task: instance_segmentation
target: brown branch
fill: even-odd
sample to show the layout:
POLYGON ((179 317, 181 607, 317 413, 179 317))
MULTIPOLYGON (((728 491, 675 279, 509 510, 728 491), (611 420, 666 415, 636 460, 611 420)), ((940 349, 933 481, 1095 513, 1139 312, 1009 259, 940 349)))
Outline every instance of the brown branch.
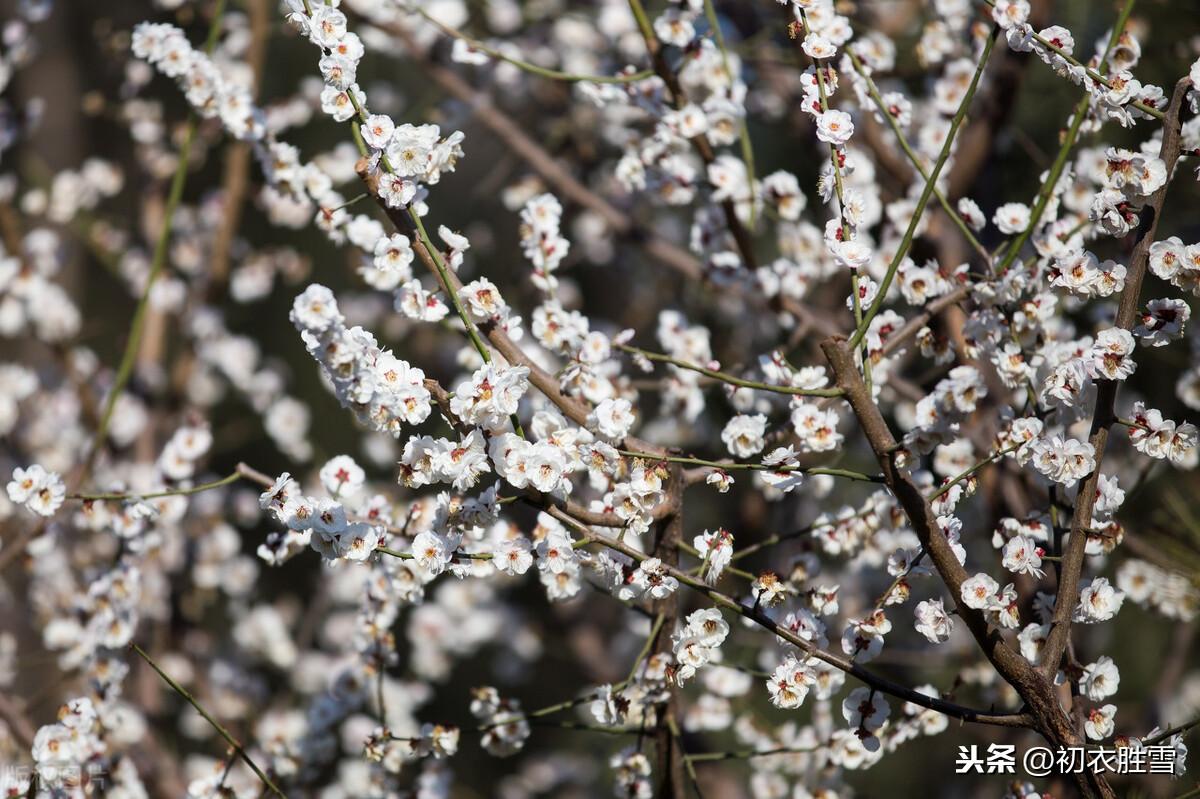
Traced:
POLYGON ((911 318, 897 331, 889 336, 882 347, 882 356, 892 355, 903 344, 913 337, 935 317, 942 311, 968 298, 971 290, 965 286, 961 286, 929 302, 922 311, 911 318))
MULTIPOLYGON (((687 799, 687 783, 685 777, 685 759, 678 740, 670 731, 679 709, 678 688, 672 681, 668 688, 668 700, 660 709, 655 735, 656 771, 660 780, 659 796, 674 799, 687 799)), ((667 495, 660 507, 669 508, 669 513, 659 527, 653 555, 669 568, 677 568, 679 564, 679 548, 683 534, 683 494, 685 486, 682 476, 682 467, 672 463, 666 483, 667 495)), ((671 636, 679 614, 681 601, 679 595, 671 595, 655 603, 653 611, 663 619, 652 649, 653 654, 666 655, 672 650, 671 636)))
MULTIPOLYGON (((249 142, 234 141, 227 148, 222 181, 222 219, 213 239, 210 262, 210 274, 207 292, 212 299, 227 279, 230 266, 230 252, 234 238, 239 228, 248 188, 252 151, 249 142)), ((250 38, 245 58, 252 77, 252 91, 256 91, 261 81, 270 32, 270 0, 246 0, 250 32, 250 38)))
MULTIPOLYGON (((1119 381, 1097 380, 1097 395, 1089 442, 1094 447, 1095 469, 1080 484, 1070 526, 1070 537, 1062 561, 1055 609, 1046 643, 1042 649, 1039 669, 1043 675, 1053 675, 1058 669, 1069 640, 1072 616, 1078 601, 1079 585, 1085 555, 1086 529, 1090 527, 1100 472, 1111 426, 1116 422, 1115 403, 1119 381)), ((1180 117, 1187 92, 1192 82, 1185 77, 1176 84, 1164 121, 1159 158, 1164 161, 1168 178, 1143 208, 1115 322, 1116 327, 1131 330, 1138 317, 1141 286, 1147 270, 1149 256, 1173 171, 1181 151, 1180 117)))
POLYGON ((960 616, 987 656, 1010 683, 1016 675, 1032 670, 1027 661, 1005 644, 998 631, 989 631, 987 622, 980 610, 967 606, 961 596, 961 584, 970 577, 958 560, 945 535, 938 525, 928 501, 910 476, 897 466, 895 456, 897 443, 863 381, 843 338, 835 337, 822 342, 821 346, 826 355, 838 385, 842 388, 882 469, 886 483, 907 514, 914 530, 949 590, 960 616))
MULTIPOLYGON (((833 337, 821 343, 838 385, 842 388, 883 471, 886 483, 904 510, 916 535, 950 593, 957 613, 996 670, 1021 696, 1034 720, 1034 727, 1050 743, 1057 746, 1077 746, 1081 740, 1072 720, 1060 704, 1052 681, 1037 670, 1004 640, 999 630, 991 628, 981 611, 968 607, 962 599, 961 586, 968 576, 936 521, 929 502, 909 475, 897 466, 895 458, 896 442, 864 382, 843 337, 833 337)), ((1074 775, 1083 797, 1114 797, 1103 775, 1087 773, 1074 775)))

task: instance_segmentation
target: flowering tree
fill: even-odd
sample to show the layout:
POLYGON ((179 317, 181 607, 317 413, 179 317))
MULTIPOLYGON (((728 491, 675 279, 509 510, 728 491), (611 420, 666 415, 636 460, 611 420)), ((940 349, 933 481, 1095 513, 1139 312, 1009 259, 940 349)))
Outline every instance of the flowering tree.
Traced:
MULTIPOLYGON (((159 0, 156 21, 98 28, 124 64, 116 97, 87 96, 91 113, 111 116, 136 155, 125 166, 97 154, 57 171, 35 161, 40 103, 11 96, 0 137, 0 333, 16 343, 0 368, 0 419, 9 469, 0 560, 9 624, 0 641, 4 762, 4 796, 394 796, 545 795, 847 797, 879 770, 915 782, 902 754, 933 737, 946 784, 1012 797, 1181 793, 1200 679, 1187 673, 1200 580, 1200 523, 1185 494, 1199 456, 1187 409, 1200 409, 1200 366, 1183 337, 1200 280, 1200 252, 1165 200, 1191 192, 1188 159, 1200 152, 1200 63, 1170 30, 1172 86, 1137 78, 1145 25, 1124 0, 1087 45, 1027 0, 940 0, 882 10, 826 1, 542 4, 325 0, 159 0), (1075 94, 1074 107, 1041 110, 1063 126, 1029 196, 999 196, 986 171, 1018 128, 1009 117, 1026 72, 1043 72, 1075 94), (1176 631, 1155 689, 1120 684, 1144 638, 1116 617, 1128 600, 1141 625, 1176 631), (73 262, 83 254, 134 299, 131 317, 89 295, 73 262), (454 181, 475 139, 505 168, 476 186, 454 181), (405 104, 388 84, 399 58, 434 98, 405 104), (93 318, 122 326, 113 361, 89 330, 93 318), (1048 746, 1057 760, 1037 774, 1021 752, 1048 746), (503 209, 472 219, 471 203, 499 192, 503 209), (287 294, 291 313, 260 310, 287 294)), ((7 22, 0 83, 35 71, 49 4, 25 1, 7 22)))

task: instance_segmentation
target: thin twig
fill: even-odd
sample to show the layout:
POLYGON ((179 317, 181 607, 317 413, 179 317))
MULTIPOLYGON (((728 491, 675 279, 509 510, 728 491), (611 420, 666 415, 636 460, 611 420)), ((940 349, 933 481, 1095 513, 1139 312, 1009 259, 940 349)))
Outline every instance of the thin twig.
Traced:
POLYGON ((170 687, 193 707, 216 731, 255 774, 264 785, 268 789, 277 796, 287 798, 284 794, 253 760, 238 741, 181 685, 162 670, 158 664, 136 643, 131 643, 130 648, 142 658, 170 687))

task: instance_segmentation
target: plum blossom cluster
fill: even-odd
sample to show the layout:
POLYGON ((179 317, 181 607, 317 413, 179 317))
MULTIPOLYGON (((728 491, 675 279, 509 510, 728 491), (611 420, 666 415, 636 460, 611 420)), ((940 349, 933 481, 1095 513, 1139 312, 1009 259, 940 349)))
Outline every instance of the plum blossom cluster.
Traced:
POLYGON ((383 531, 369 510, 362 516, 357 517, 348 510, 345 501, 352 501, 355 508, 362 503, 363 472, 353 461, 344 455, 328 462, 322 472, 323 482, 331 497, 317 498, 304 495, 289 474, 282 474, 270 488, 261 495, 258 504, 287 529, 285 533, 273 532, 259 549, 260 557, 274 565, 279 565, 308 545, 325 558, 363 561, 373 553, 383 537, 383 531))
POLYGON ((321 110, 337 122, 345 122, 361 116, 360 134, 375 161, 384 168, 379 183, 380 196, 391 207, 402 208, 421 200, 426 193, 425 186, 439 183, 443 171, 452 171, 457 160, 462 154, 461 145, 464 135, 457 131, 443 138, 437 125, 396 124, 388 115, 366 113, 366 94, 357 82, 357 69, 365 53, 362 39, 349 29, 346 14, 333 4, 310 3, 305 0, 288 0, 288 18, 308 40, 322 51, 322 57, 318 65, 325 84, 320 95, 321 110))
POLYGON ((1107 77, 1099 75, 1095 70, 1074 57, 1075 39, 1069 30, 1057 24, 1036 32, 1028 22, 1031 11, 1029 0, 997 0, 991 2, 992 18, 1004 31, 1007 44, 1016 52, 1033 52, 1057 73, 1088 91, 1090 99, 1090 111, 1101 121, 1114 121, 1124 127, 1132 126, 1137 120, 1153 118, 1147 109, 1160 110, 1165 103, 1164 91, 1159 87, 1141 82, 1131 74, 1141 57, 1141 46, 1137 39, 1127 33, 1122 36, 1118 47, 1110 55, 1112 70, 1107 77))
POLYGON ((728 624, 723 618, 719 609, 712 608, 693 612, 687 617, 686 624, 674 634, 675 680, 681 685, 696 675, 697 671, 710 662, 719 652, 719 648, 729 634, 730 628, 728 624))
POLYGON ((522 247, 525 256, 533 267, 533 282, 542 291, 552 295, 559 283, 553 275, 569 252, 570 242, 561 235, 560 227, 563 210, 560 202, 553 195, 543 194, 529 200, 521 212, 522 247))
POLYGON ((252 141, 263 138, 265 131, 262 113, 255 105, 248 87, 226 77, 210 56, 193 48, 185 33, 175 25, 144 22, 134 28, 131 41, 131 50, 136 57, 146 61, 164 75, 176 80, 187 101, 204 117, 218 118, 231 136, 252 141))
POLYGON ((313 284, 295 299, 290 317, 301 336, 309 353, 320 363, 334 386, 337 397, 344 406, 354 411, 361 420, 378 430, 399 436, 403 425, 417 425, 426 420, 432 411, 431 396, 424 384, 424 372, 379 347, 374 337, 360 327, 347 328, 333 293, 324 286, 313 284))
MULTIPOLYGON (((53 663, 64 707, 6 701, 0 750, 33 767, 37 782, 0 774, 0 794, 87 795, 62 776, 95 770, 113 795, 452 796, 479 786, 504 797, 590 793, 682 797, 728 768, 754 798, 846 796, 862 789, 857 774, 926 735, 1041 737, 1055 746, 1168 744, 1182 776, 1200 681, 1187 658, 1151 700, 1120 639, 1131 628, 1166 642, 1200 610, 1189 492, 1200 453, 1188 411, 1200 409, 1200 364, 1188 297, 1200 291, 1200 250, 1171 234, 1183 219, 1167 199, 1200 144, 1200 59, 1168 97, 1131 23, 1086 46, 1059 24, 1034 30, 1029 0, 937 0, 884 33, 870 5, 801 0, 743 8, 686 0, 655 8, 610 1, 562 15, 554 4, 377 3, 285 0, 286 20, 320 52, 312 75, 263 77, 263 49, 278 20, 217 8, 204 52, 188 41, 205 3, 159 3, 178 22, 136 25, 119 93, 80 104, 127 131, 138 155, 132 167, 91 158, 40 181, 0 169, 0 333, 15 344, 0 367, 0 431, 5 439, 0 562, 14 632, 0 631, 0 692, 39 697, 23 662, 53 663), (994 45, 1062 77, 1077 102, 1039 146, 1057 150, 1043 173, 1021 161, 1017 197, 982 189, 980 170, 1016 160, 996 111, 1007 103, 994 45), (96 312, 72 265, 87 253, 136 301, 128 330, 96 312), (171 78, 194 112, 180 137, 150 90, 155 73, 171 78), (293 369, 296 338, 265 335, 266 315, 288 318, 316 367, 293 369), (285 228, 289 244, 259 244, 259 223, 285 228), (484 132, 468 160, 460 126, 484 132), (464 763, 476 745, 501 763, 464 763), (100 334, 126 351, 111 365, 100 334), (495 224, 475 211, 499 199, 495 224)), ((23 25, 6 28, 0 83, 33 60, 23 25)), ((0 151, 36 130, 38 108, 13 113, 0 100, 0 151)), ((1115 796, 1104 775, 1073 775, 1082 796, 1115 796)), ((1049 786, 1020 783, 1008 795, 1036 796, 1049 786)), ((1170 60, 1196 44, 1167 41, 1170 60)))
POLYGON ((35 514, 46 517, 53 516, 64 502, 66 490, 62 479, 56 472, 49 472, 36 463, 24 468, 18 468, 13 471, 12 478, 6 487, 8 498, 14 503, 22 505, 35 514))

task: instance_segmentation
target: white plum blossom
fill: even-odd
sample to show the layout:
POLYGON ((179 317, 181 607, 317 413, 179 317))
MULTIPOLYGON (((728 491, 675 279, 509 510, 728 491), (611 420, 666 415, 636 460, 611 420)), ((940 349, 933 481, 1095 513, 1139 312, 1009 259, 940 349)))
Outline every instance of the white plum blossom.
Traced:
POLYGON ((932 643, 942 643, 948 639, 954 628, 954 621, 946 612, 941 599, 927 600, 918 603, 915 610, 916 620, 916 630, 923 636, 932 643))
POLYGON ((988 609, 994 606, 999 589, 998 583, 985 573, 979 573, 964 581, 961 586, 961 594, 964 604, 973 609, 988 609))
POLYGON ((845 112, 837 110, 830 110, 817 115, 817 136, 821 141, 838 146, 844 145, 850 139, 854 132, 854 125, 850 115, 845 112))
POLYGON ((767 418, 761 414, 736 416, 729 421, 722 432, 721 437, 729 452, 736 457, 747 458, 761 451, 765 445, 764 436, 766 430, 767 418))
POLYGON ((883 696, 872 688, 860 687, 850 692, 842 703, 842 713, 843 717, 868 751, 875 751, 882 745, 875 734, 881 730, 890 715, 890 708, 883 696))
POLYGON ((635 419, 630 401, 624 398, 607 398, 599 403, 593 412, 595 428, 605 437, 614 440, 622 439, 628 434, 633 425, 635 419))
POLYGON ((712 531, 706 531, 694 538, 693 543, 698 555, 702 560, 703 566, 702 577, 710 585, 717 583, 725 569, 731 561, 734 549, 734 536, 722 527, 712 531))
POLYGON ((1112 380, 1125 380, 1135 371, 1136 365, 1131 356, 1136 345, 1133 336, 1129 331, 1119 328, 1109 328, 1099 333, 1092 348, 1088 364, 1089 372, 1094 378, 1112 380))
POLYGON ((993 222, 1001 232, 1007 235, 1016 235, 1022 232, 1028 227, 1030 219, 1030 208, 1020 203, 1008 203, 997 209, 993 217, 993 222))
POLYGON ((815 671, 802 660, 790 655, 776 668, 766 683, 771 703, 780 709, 795 709, 801 706, 816 681, 815 671))
POLYGON ((1120 682, 1120 672, 1111 657, 1101 656, 1098 660, 1088 665, 1083 668, 1083 675, 1079 682, 1081 692, 1090 699, 1094 701, 1100 701, 1113 695, 1117 692, 1120 682))
MULTIPOLYGON (((488 757, 519 757, 492 793, 653 797, 699 759, 692 792, 800 799, 862 794, 855 773, 927 745, 971 756, 999 714, 1031 740, 1077 737, 1123 751, 1160 743, 1163 770, 1184 776, 1195 675, 1183 674, 1148 731, 1146 669, 1119 673, 1131 645, 1162 640, 1181 664, 1200 596, 1187 546, 1199 456, 1200 340, 1188 324, 1200 286, 1200 241, 1188 240, 1187 188, 1200 147, 1200 58, 1171 14, 1126 18, 1102 4, 1074 31, 1030 0, 936 0, 911 13, 877 15, 834 0, 748 4, 496 3, 285 0, 275 8, 144 1, 180 23, 142 22, 77 3, 70 24, 98 36, 47 37, 49 3, 26 0, 5 19, 0 85, 0 175, 0 429, 10 479, 0 505, 5 608, 18 626, 0 634, 0 694, 28 694, 41 663, 70 679, 36 686, 38 726, 5 709, 14 740, 0 796, 147 796, 166 789, 139 773, 138 745, 176 740, 189 754, 178 788, 189 795, 449 796, 461 791, 463 733, 488 757), (1015 69, 1041 71, 1036 92, 1006 92, 993 43, 1015 69), (256 762, 237 763, 206 718, 230 725, 256 762), (1042 84, 1080 93, 1079 115, 1042 84), (544 724, 566 725, 571 736, 533 735, 544 724), (466 704, 471 725, 449 723, 466 704)), ((1011 781, 1004 795, 1031 799, 1049 787, 1107 796, 1124 781, 1066 771, 1045 785, 1011 781)), ((901 765, 885 776, 965 796, 973 779, 928 780, 901 765)))
POLYGON ((1081 589, 1078 605, 1076 607, 1075 620, 1084 623, 1094 623, 1106 621, 1112 619, 1120 609, 1124 599, 1124 594, 1111 585, 1106 577, 1096 577, 1081 589))
POLYGON ((1092 444, 1074 439, 1065 439, 1055 436, 1047 439, 1039 439, 1032 447, 1032 462, 1035 468, 1049 479, 1068 487, 1072 486, 1095 469, 1095 451, 1092 444))
POLYGON ((1003 552, 1003 565, 1005 569, 1016 574, 1028 574, 1041 578, 1044 574, 1041 568, 1043 551, 1032 538, 1022 535, 1016 535, 1005 544, 1003 552))
POLYGON ((693 612, 687 618, 683 626, 673 634, 674 652, 677 667, 675 679, 681 685, 693 677, 699 669, 708 663, 718 651, 730 631, 728 623, 723 619, 719 610, 712 608, 693 612))
POLYGON ((1106 704, 1099 707, 1095 707, 1089 710, 1085 718, 1085 731, 1088 738, 1097 741, 1107 740, 1113 733, 1115 728, 1114 719, 1117 709, 1115 705, 1106 704))
POLYGON ((38 464, 33 464, 25 468, 16 468, 13 472, 11 481, 7 485, 7 497, 14 503, 23 505, 35 514, 45 517, 53 516, 64 503, 66 491, 62 479, 57 473, 48 471, 38 464))

